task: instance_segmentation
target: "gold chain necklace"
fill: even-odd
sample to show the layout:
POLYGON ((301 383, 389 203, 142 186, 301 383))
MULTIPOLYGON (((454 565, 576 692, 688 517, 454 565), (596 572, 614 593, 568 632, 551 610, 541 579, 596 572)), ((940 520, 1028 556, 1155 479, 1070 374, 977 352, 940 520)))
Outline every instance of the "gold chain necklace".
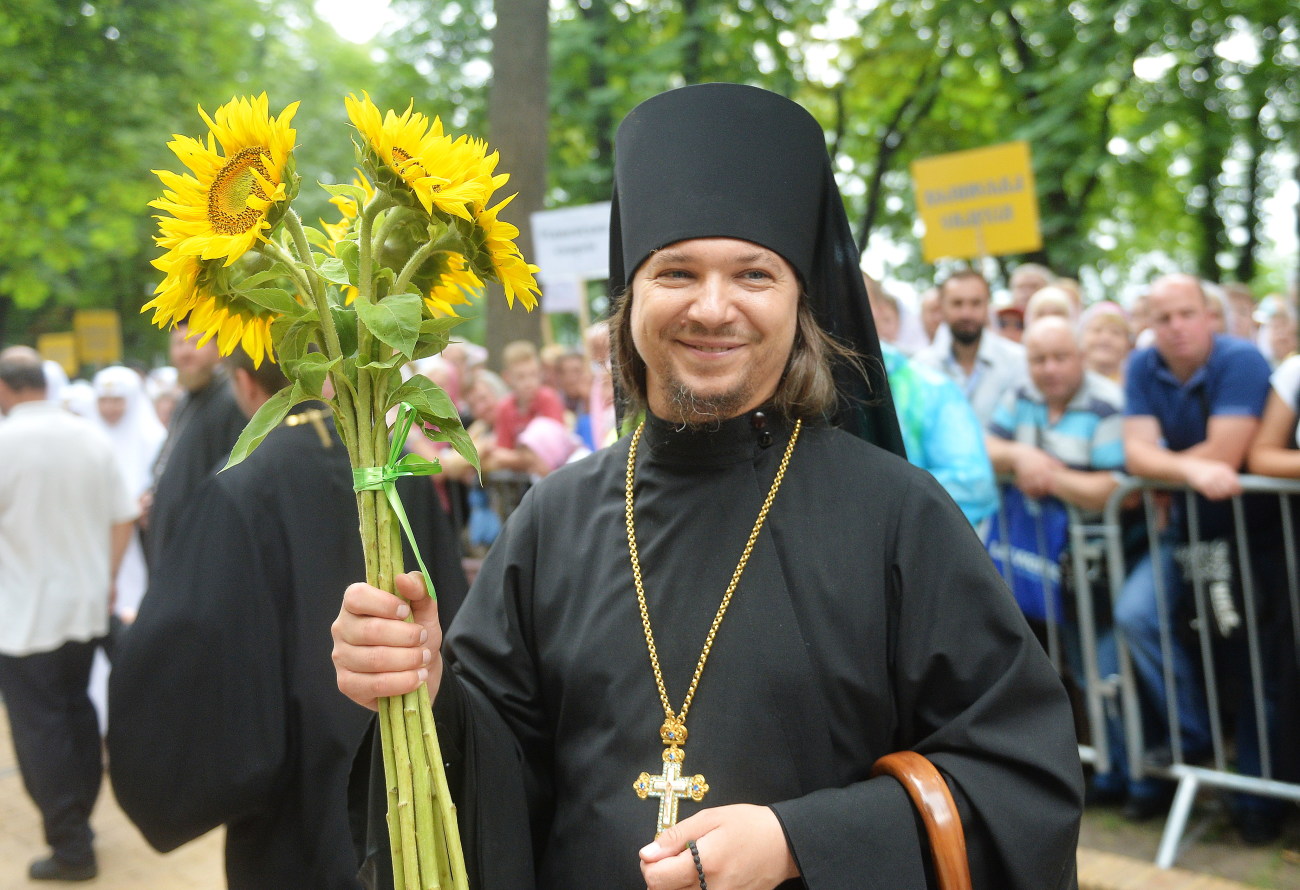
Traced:
POLYGON ((697 802, 702 800, 710 788, 702 775, 681 776, 687 732, 685 721, 718 630, 782 481, 802 426, 801 419, 795 425, 773 481, 709 630, 680 712, 673 712, 662 674, 650 621, 637 548, 634 518, 634 487, 636 454, 645 423, 639 425, 630 442, 626 474, 626 526, 630 559, 645 638, 658 691, 666 718, 660 729, 661 741, 666 747, 662 755, 664 766, 659 776, 642 772, 634 783, 633 790, 643 800, 649 796, 660 798, 657 835, 676 823, 679 800, 687 798, 697 802))

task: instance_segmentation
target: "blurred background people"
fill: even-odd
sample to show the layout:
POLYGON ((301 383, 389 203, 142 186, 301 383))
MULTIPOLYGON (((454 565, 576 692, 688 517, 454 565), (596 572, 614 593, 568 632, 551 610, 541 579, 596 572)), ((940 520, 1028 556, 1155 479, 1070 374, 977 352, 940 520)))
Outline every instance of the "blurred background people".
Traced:
POLYGON ((85 881, 98 874, 90 817, 102 782, 101 737, 87 687, 97 641, 107 634, 112 585, 137 512, 105 433, 95 425, 46 399, 46 382, 38 354, 23 346, 0 351, 0 411, 8 417, 0 426, 0 615, 0 685, 24 787, 40 812, 50 854, 31 863, 28 874, 32 880, 85 881))
POLYGON ((1020 384, 1026 375, 1023 347, 988 331, 991 294, 986 279, 977 271, 966 269, 953 273, 940 285, 940 304, 944 323, 951 336, 946 344, 940 339, 916 354, 915 360, 938 370, 958 385, 972 405, 981 425, 986 425, 1004 392, 1020 384))
POLYGON ((1011 273, 1009 283, 1011 303, 1024 311, 1031 297, 1041 289, 1056 281, 1056 275, 1048 268, 1040 264, 1032 263, 1024 263, 1015 267, 1011 273))

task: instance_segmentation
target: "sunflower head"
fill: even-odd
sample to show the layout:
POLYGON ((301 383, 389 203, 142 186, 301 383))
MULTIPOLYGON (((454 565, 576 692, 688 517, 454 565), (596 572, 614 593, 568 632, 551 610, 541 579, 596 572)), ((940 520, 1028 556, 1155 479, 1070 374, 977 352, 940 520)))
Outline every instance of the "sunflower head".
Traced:
POLYGON ((274 313, 242 296, 234 282, 235 270, 213 261, 206 261, 198 257, 171 251, 151 263, 164 273, 164 279, 155 289, 153 298, 142 307, 141 312, 154 310, 153 323, 159 327, 171 327, 188 318, 189 337, 198 337, 199 347, 215 336, 221 355, 228 355, 241 346, 258 367, 264 358, 274 361, 270 326, 276 317, 274 313))
POLYGON ((277 224, 296 193, 298 181, 292 155, 296 133, 290 125, 299 103, 288 105, 277 119, 270 116, 266 93, 254 98, 238 97, 218 108, 211 118, 200 107, 198 111, 210 128, 206 143, 178 134, 168 145, 190 172, 180 175, 167 171, 155 171, 165 186, 164 195, 149 205, 171 215, 160 219, 159 244, 184 255, 233 263, 248 251, 277 224))
POLYGON ((390 190, 400 202, 404 193, 412 195, 427 213, 439 212, 471 221, 474 206, 482 207, 502 178, 493 176, 498 155, 486 153, 486 143, 463 136, 454 139, 444 133, 440 118, 432 120, 413 110, 413 103, 400 116, 391 110, 382 115, 367 93, 360 99, 350 95, 345 101, 350 119, 363 138, 367 166, 378 187, 390 190))
POLYGON ((416 278, 415 283, 426 295, 424 299, 425 307, 432 316, 459 317, 455 307, 471 305, 474 298, 480 296, 485 285, 480 277, 476 275, 465 255, 453 252, 440 252, 433 257, 423 275, 416 278))

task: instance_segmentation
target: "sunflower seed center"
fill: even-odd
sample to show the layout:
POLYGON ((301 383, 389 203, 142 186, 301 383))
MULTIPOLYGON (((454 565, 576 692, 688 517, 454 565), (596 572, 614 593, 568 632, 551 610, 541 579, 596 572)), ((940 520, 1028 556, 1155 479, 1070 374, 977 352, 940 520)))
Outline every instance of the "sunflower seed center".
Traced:
POLYGON ((269 173, 265 164, 266 150, 260 147, 249 147, 241 150, 227 161, 214 178, 208 197, 208 218, 215 231, 224 235, 236 235, 245 233, 259 223, 263 211, 248 207, 248 197, 255 195, 264 200, 269 199, 253 172, 255 170, 269 180, 269 173))

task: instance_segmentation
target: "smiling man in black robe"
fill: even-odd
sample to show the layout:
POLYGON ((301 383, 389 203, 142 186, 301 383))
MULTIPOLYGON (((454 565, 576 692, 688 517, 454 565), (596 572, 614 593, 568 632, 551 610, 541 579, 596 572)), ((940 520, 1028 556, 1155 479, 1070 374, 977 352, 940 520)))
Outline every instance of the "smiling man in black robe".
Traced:
MULTIPOLYGON (((645 424, 613 446, 556 472, 531 490, 505 527, 441 648, 437 613, 410 576, 398 582, 418 623, 396 621, 408 607, 392 595, 360 583, 349 588, 334 633, 339 688, 362 704, 430 682, 476 890, 542 888, 773 888, 919 890, 931 885, 923 831, 899 782, 869 775, 881 755, 910 748, 928 757, 946 777, 962 817, 975 887, 1006 890, 1073 888, 1082 779, 1065 692, 970 527, 933 478, 903 460, 870 312, 820 128, 802 107, 745 85, 710 84, 668 92, 637 106, 618 131, 611 253, 614 359, 631 412, 646 409, 645 424), (828 333, 855 345, 857 362, 828 333)), ((388 858, 381 810, 373 805, 367 867, 380 885, 388 858)))

